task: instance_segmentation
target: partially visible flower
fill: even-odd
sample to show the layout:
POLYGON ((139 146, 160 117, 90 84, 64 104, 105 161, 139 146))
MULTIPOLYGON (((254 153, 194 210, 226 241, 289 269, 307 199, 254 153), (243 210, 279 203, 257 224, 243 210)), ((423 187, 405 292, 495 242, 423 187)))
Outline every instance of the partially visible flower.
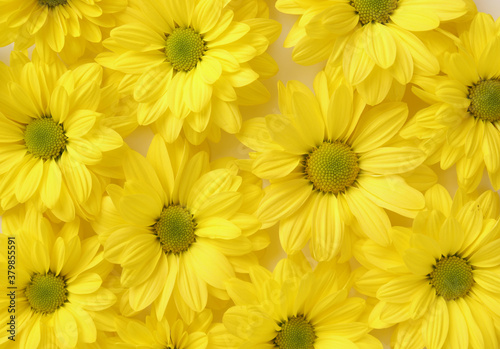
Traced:
POLYGON ((424 205, 423 194, 408 185, 400 175, 407 174, 417 168, 425 159, 424 153, 409 143, 394 142, 394 138, 406 120, 408 111, 406 104, 401 102, 384 103, 365 111, 365 104, 359 96, 343 84, 330 90, 324 73, 320 73, 315 80, 315 95, 304 85, 296 81, 290 81, 287 85, 279 84, 279 102, 282 115, 268 115, 246 121, 238 137, 242 143, 256 151, 246 163, 253 173, 262 178, 270 180, 270 185, 265 188, 265 195, 257 212, 263 223, 263 227, 268 227, 280 221, 280 241, 285 251, 290 254, 302 249, 309 239, 313 257, 318 260, 330 260, 343 248, 346 252, 344 258, 349 259, 351 237, 347 233, 351 228, 386 246, 390 241, 387 232, 391 225, 384 208, 412 218, 424 205))
POLYGON ((294 47, 292 59, 301 64, 312 64, 328 59, 328 64, 343 67, 345 77, 349 83, 357 88, 367 103, 373 105, 380 103, 387 95, 392 88, 401 89, 416 75, 436 75, 439 71, 438 61, 417 36, 419 32, 432 30, 438 28, 440 23, 457 19, 467 13, 467 7, 462 0, 332 0, 305 1, 297 0, 277 0, 276 5, 277 9, 283 12, 300 16, 288 35, 284 47, 294 47))
POLYGON ((47 209, 58 218, 70 222, 77 214, 89 219, 98 213, 102 194, 110 177, 120 176, 118 157, 123 141, 121 136, 112 128, 113 122, 110 114, 115 95, 111 94, 112 86, 102 87, 102 68, 95 63, 85 64, 68 71, 59 60, 49 65, 35 61, 31 63, 25 56, 14 54, 11 60, 11 67, 1 66, 4 84, 0 87, 0 196, 2 209, 9 209, 21 203, 30 202, 35 203, 41 211, 47 209))
POLYGON ((273 273, 260 266, 255 266, 250 273, 251 283, 236 279, 232 279, 227 283, 228 291, 235 304, 224 313, 223 322, 227 329, 236 339, 231 348, 319 349, 344 348, 371 349, 382 348, 380 341, 369 334, 371 328, 361 319, 365 310, 365 301, 357 297, 348 297, 349 281, 349 267, 345 264, 337 264, 333 262, 321 262, 313 272, 307 262, 295 256, 290 259, 280 261, 273 273))
POLYGON ((500 310, 500 297, 498 293, 500 286, 500 258, 498 252, 500 245, 500 200, 497 193, 490 191, 485 192, 476 199, 472 199, 462 192, 457 193, 453 201, 444 187, 437 185, 425 193, 427 208, 416 216, 412 228, 394 227, 391 232, 392 244, 387 247, 382 247, 368 240, 355 244, 354 255, 364 268, 358 271, 360 276, 355 285, 358 291, 378 300, 369 317, 369 324, 377 329, 397 325, 392 341, 395 349, 488 348, 498 348, 499 339, 496 328, 500 310))
POLYGON ((461 33, 458 46, 459 52, 448 55, 442 69, 447 74, 433 79, 419 79, 414 82, 422 89, 414 89, 414 92, 431 106, 419 111, 402 132, 403 137, 416 137, 422 141, 422 147, 429 154, 430 162, 440 162, 442 168, 447 169, 456 164, 459 185, 470 192, 477 188, 486 168, 491 183, 496 190, 500 189, 500 66, 497 61, 500 50, 500 40, 499 19, 495 22, 490 15, 479 13, 474 19, 468 28, 461 33))
POLYGON ((260 17, 263 11, 256 2, 234 4, 228 1, 216 0, 192 0, 182 1, 166 0, 156 1, 147 0, 143 1, 131 1, 126 24, 119 26, 111 31, 111 37, 103 42, 110 51, 98 55, 97 61, 107 67, 124 73, 124 91, 131 93, 139 104, 137 117, 140 125, 152 125, 169 143, 176 140, 182 129, 189 142, 199 144, 207 137, 212 140, 220 139, 220 129, 233 134, 239 131, 241 124, 239 105, 251 105, 265 102, 269 97, 269 93, 259 79, 269 77, 277 73, 277 65, 266 52, 268 46, 279 36, 280 26, 276 21, 260 17))
MULTIPOLYGON (((0 236, 0 268, 3 275, 7 276, 7 267, 9 259, 8 251, 15 250, 15 278, 3 277, 0 281, 1 289, 6 291, 8 287, 16 287, 7 290, 15 293, 15 313, 3 312, 1 331, 6 334, 10 315, 15 315, 15 342, 10 341, 6 335, 0 338, 0 348, 73 348, 96 342, 99 328, 94 319, 95 315, 111 307, 116 300, 115 294, 102 286, 103 281, 111 270, 112 265, 104 260, 98 239, 95 235, 87 238, 79 237, 93 233, 85 230, 78 217, 70 223, 65 223, 59 226, 54 225, 40 214, 33 206, 28 205, 11 210, 3 216, 2 229, 0 236)), ((0 306, 6 310, 11 299, 5 291, 0 296, 0 306)))
POLYGON ((116 22, 115 16, 126 8, 128 0, 101 0, 97 1, 71 0, 26 0, 21 3, 11 0, 1 0, 0 5, 0 45, 3 46, 15 42, 14 50, 25 50, 35 44, 39 54, 46 60, 51 59, 53 54, 62 52, 67 61, 73 62, 78 58, 84 55, 86 49, 93 50, 93 46, 100 45, 105 29, 113 27, 116 22))
POLYGON ((209 296, 228 300, 224 282, 237 273, 245 273, 258 260, 253 252, 264 248, 270 243, 266 234, 258 231, 261 224, 253 214, 256 205, 261 198, 261 182, 257 186, 251 178, 238 176, 238 170, 234 164, 227 163, 225 167, 211 168, 207 152, 197 150, 183 139, 171 144, 166 144, 160 135, 155 135, 149 149, 147 159, 131 151, 124 158, 125 183, 123 188, 116 185, 107 186, 109 197, 103 198, 102 213, 93 224, 105 248, 105 259, 122 266, 121 282, 126 289, 124 296, 133 311, 139 311, 152 304, 159 319, 163 317, 169 300, 174 299, 178 310, 184 319, 191 319, 195 311, 201 311, 206 307, 209 296))
POLYGON ((187 322, 179 316, 174 304, 170 301, 166 315, 159 320, 153 309, 153 314, 146 316, 145 322, 134 319, 117 316, 115 320, 118 337, 108 339, 108 346, 126 349, 144 348, 159 349, 169 348, 182 349, 214 349, 217 342, 224 339, 212 331, 218 324, 213 323, 213 315, 211 310, 206 309, 199 313, 191 320, 187 322))

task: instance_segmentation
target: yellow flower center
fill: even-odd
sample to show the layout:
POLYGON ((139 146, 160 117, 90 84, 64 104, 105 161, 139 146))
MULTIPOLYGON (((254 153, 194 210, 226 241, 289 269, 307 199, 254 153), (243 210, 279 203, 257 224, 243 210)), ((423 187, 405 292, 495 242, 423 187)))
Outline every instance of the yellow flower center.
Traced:
POLYGON ((64 130, 63 126, 55 121, 50 117, 42 117, 44 118, 35 119, 26 126, 24 136, 26 146, 28 151, 34 156, 45 160, 50 159, 56 159, 61 156, 61 155, 66 148, 67 137, 64 130))
POLYGON ((484 121, 494 122, 500 120, 500 79, 491 79, 489 80, 484 80, 480 81, 469 88, 469 93, 468 97, 471 101, 468 111, 471 115, 484 121))
POLYGON ((281 329, 273 340, 276 347, 280 349, 314 349, 314 344, 316 337, 313 326, 302 316, 293 316, 281 325, 281 329))
POLYGON ((396 9, 398 0, 351 0, 349 4, 356 9, 356 12, 359 16, 361 25, 365 25, 371 22, 388 23, 391 13, 396 9))
POLYGON ((183 28, 177 27, 166 37, 165 53, 168 60, 176 71, 189 71, 193 69, 201 59, 206 49, 205 43, 200 34, 196 32, 193 28, 183 28))
POLYGON ((465 296, 470 290, 474 283, 472 268, 466 260, 456 256, 451 256, 447 257, 442 257, 435 266, 433 271, 429 274, 431 286, 432 284, 436 290, 436 294, 443 297, 447 301, 456 299, 465 296))
POLYGON ((187 250, 191 244, 195 241, 195 230, 196 224, 188 210, 178 205, 170 205, 162 210, 160 217, 153 227, 154 232, 158 237, 165 253, 171 253, 178 254, 187 250))
POLYGON ((61 5, 65 5, 67 4, 67 0, 39 0, 39 4, 42 6, 47 6, 50 8, 52 8, 61 5))
POLYGON ((31 280, 25 290, 26 297, 31 307, 34 311, 46 314, 52 313, 55 311, 66 302, 68 293, 66 289, 66 283, 62 277, 56 276, 49 271, 47 274, 43 275, 36 273, 31 277, 31 280))
POLYGON ((357 177, 359 172, 358 159, 356 153, 353 152, 350 146, 344 143, 337 141, 331 142, 327 141, 318 147, 313 149, 306 157, 304 163, 304 170, 306 177, 313 185, 314 189, 327 193, 331 193, 336 194, 344 191, 353 184, 357 177))

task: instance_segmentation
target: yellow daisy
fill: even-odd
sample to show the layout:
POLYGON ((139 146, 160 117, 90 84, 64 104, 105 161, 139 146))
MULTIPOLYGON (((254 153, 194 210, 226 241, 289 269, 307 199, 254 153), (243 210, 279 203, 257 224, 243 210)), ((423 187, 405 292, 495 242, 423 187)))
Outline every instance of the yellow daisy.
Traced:
POLYGON ((285 47, 294 47, 293 58, 297 63, 309 65, 328 59, 328 64, 343 67, 345 77, 350 84, 358 88, 366 102, 373 105, 381 102, 388 93, 392 85, 402 89, 415 75, 436 75, 439 71, 438 61, 417 36, 419 32, 436 29, 442 21, 454 20, 465 14, 467 8, 463 0, 322 0, 312 1, 290 0, 277 0, 276 5, 277 9, 285 13, 300 15, 300 19, 294 25, 287 37, 285 47), (372 92, 379 89, 378 93, 372 92))
POLYGON ((461 33, 458 43, 459 52, 449 54, 445 59, 446 63, 442 68, 446 75, 435 79, 421 79, 415 82, 421 87, 414 92, 431 105, 417 113, 413 121, 402 132, 403 137, 416 137, 422 140, 422 147, 427 150, 434 162, 440 161, 442 169, 447 169, 456 163, 459 185, 469 191, 473 191, 481 180, 485 165, 492 185, 496 190, 500 189, 500 71, 498 57, 500 50, 500 41, 499 20, 495 22, 490 14, 478 13, 468 28, 461 33))
POLYGON ((213 344, 220 340, 212 330, 216 324, 212 324, 213 318, 212 311, 208 309, 196 314, 196 316, 192 321, 186 322, 181 318, 175 308, 174 302, 170 302, 165 317, 158 321, 153 309, 153 314, 146 317, 144 322, 134 319, 127 318, 119 316, 115 319, 118 337, 108 339, 108 346, 113 348, 117 347, 125 349, 145 348, 158 349, 170 348, 183 349, 213 349, 217 348, 213 344))
POLYGON ((355 284, 359 291, 378 300, 369 318, 372 327, 383 328, 398 324, 393 339, 395 349, 420 349, 424 346, 429 349, 454 348, 498 348, 497 320, 500 315, 500 297, 498 291, 500 287, 500 258, 498 252, 500 247, 499 222, 500 202, 497 192, 489 191, 484 193, 475 200, 469 198, 463 193, 457 194, 453 202, 445 188, 438 185, 426 192, 427 209, 418 214, 411 229, 394 226, 391 232, 393 243, 390 247, 381 247, 370 241, 365 241, 354 246, 355 256, 367 270, 355 284))
POLYGON ((345 85, 330 90, 324 72, 316 76, 315 85, 316 96, 304 85, 296 81, 289 82, 287 86, 279 84, 279 101, 282 114, 251 119, 244 123, 239 139, 246 145, 258 152, 251 154, 251 170, 260 178, 270 179, 270 184, 265 190, 265 195, 257 212, 265 229, 280 220, 280 241, 286 252, 290 254, 302 249, 309 239, 312 254, 316 260, 329 260, 339 252, 344 238, 344 230, 349 227, 362 232, 380 244, 387 245, 390 241, 387 231, 391 225, 384 208, 412 218, 424 205, 424 199, 421 193, 408 185, 400 175, 416 169, 425 159, 424 153, 413 146, 390 142, 406 121, 408 110, 406 104, 401 102, 383 103, 364 112, 365 103, 345 85))
POLYGON ((73 70, 68 70, 58 61, 49 66, 42 63, 29 62, 25 56, 13 54, 10 68, 2 66, 5 84, 0 87, 0 145, 0 192, 1 206, 6 210, 18 204, 30 201, 36 203, 41 210, 47 209, 61 220, 70 221, 78 214, 87 218, 97 214, 105 184, 108 176, 119 176, 121 171, 116 171, 119 150, 123 142, 122 137, 112 129, 109 114, 114 108, 110 107, 113 98, 109 88, 101 88, 102 68, 94 63, 81 65, 73 70))
POLYGON ((137 118, 140 125, 152 125, 169 142, 173 142, 179 135, 182 128, 190 143, 199 144, 207 137, 217 141, 220 136, 220 129, 230 133, 238 132, 241 125, 241 116, 238 106, 262 103, 269 99, 269 93, 259 79, 274 75, 278 68, 273 59, 265 52, 271 42, 277 39, 281 26, 275 21, 260 17, 258 3, 252 1, 238 13, 228 9, 230 1, 216 0, 189 0, 185 1, 167 0, 158 1, 146 0, 142 1, 132 1, 128 12, 127 23, 112 30, 110 38, 103 43, 111 51, 99 55, 96 60, 103 65, 126 74, 123 85, 139 103, 137 118))
POLYGON ((1 286, 0 303, 3 309, 8 309, 14 298, 13 312, 2 312, 2 336, 0 340, 0 347, 13 348, 13 343, 22 348, 73 348, 80 343, 95 343, 98 326, 94 319, 94 315, 110 307, 116 300, 115 295, 107 289, 102 287, 102 283, 113 266, 104 260, 97 236, 81 239, 79 235, 86 234, 77 217, 73 222, 63 224, 57 227, 52 224, 32 207, 27 209, 23 207, 9 211, 3 216, 1 240, 0 262, 2 274, 7 276, 7 270, 11 271, 12 278, 3 277, 0 281, 1 286), (14 342, 5 335, 10 329, 9 320, 15 323, 13 332, 8 334, 14 336, 14 342), (7 268, 7 260, 16 262, 7 268))
POLYGON ((115 15, 125 9, 127 5, 127 0, 100 0, 94 1, 72 0, 28 0, 21 3, 11 0, 0 0, 0 45, 4 46, 15 41, 15 50, 25 50, 35 44, 38 52, 46 60, 54 53, 64 52, 65 57, 72 61, 83 55, 87 47, 101 42, 103 29, 113 27, 115 23, 115 15))
POLYGON ((349 268, 347 264, 337 264, 333 262, 322 262, 313 271, 300 253, 291 259, 279 261, 273 273, 260 266, 253 267, 250 274, 251 282, 246 282, 239 279, 231 279, 227 284, 228 291, 236 305, 225 312, 223 322, 227 329, 237 340, 234 348, 285 349, 326 349, 337 348, 371 349, 382 348, 380 341, 368 334, 371 328, 361 319, 365 310, 365 300, 357 297, 348 297, 349 279, 349 268))
POLYGON ((116 185, 108 186, 109 197, 103 198, 102 213, 93 224, 105 248, 105 259, 122 266, 121 283, 128 289, 124 295, 133 310, 139 311, 153 303, 157 316, 162 317, 168 302, 172 297, 183 318, 190 319, 193 315, 192 311, 202 311, 205 307, 210 295, 216 298, 228 299, 223 282, 237 273, 248 272, 249 266, 258 263, 253 251, 263 249, 269 242, 267 235, 258 231, 261 224, 252 213, 261 197, 261 184, 237 175, 237 168, 226 161, 225 167, 212 169, 205 151, 194 151, 184 139, 169 145, 157 134, 149 147, 147 160, 131 150, 124 159, 125 183, 123 188, 116 185))

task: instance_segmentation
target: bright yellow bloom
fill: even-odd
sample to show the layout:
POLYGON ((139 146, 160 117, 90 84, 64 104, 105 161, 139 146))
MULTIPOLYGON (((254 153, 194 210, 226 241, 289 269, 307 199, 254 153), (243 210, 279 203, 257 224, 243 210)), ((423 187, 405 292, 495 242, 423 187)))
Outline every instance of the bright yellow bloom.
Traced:
POLYGON ((237 273, 248 272, 248 267, 258 262, 252 251, 263 249, 269 242, 267 235, 258 231, 261 224, 252 213, 261 197, 261 182, 254 176, 238 176, 236 166, 228 162, 218 162, 218 167, 210 167, 207 151, 194 151, 184 139, 169 145, 157 134, 149 148, 147 160, 131 150, 124 159, 125 183, 123 188, 116 185, 108 186, 109 197, 104 198, 102 213, 94 225, 105 248, 105 259, 122 266, 121 282, 128 290, 125 296, 134 311, 142 310, 152 303, 159 318, 163 317, 168 301, 172 298, 183 317, 189 319, 193 312, 205 309, 209 295, 221 299, 228 299, 224 282, 237 273))
POLYGON ((218 335, 221 324, 212 324, 213 318, 212 310, 206 309, 196 315, 192 320, 186 321, 182 319, 177 311, 173 302, 170 302, 164 317, 158 321, 156 314, 148 315, 144 322, 119 316, 115 318, 118 337, 108 339, 108 347, 113 348, 117 347, 125 349, 145 348, 158 349, 170 348, 181 349, 213 349, 217 348, 216 343, 225 339, 218 335))
POLYGON ((385 248, 367 240, 354 246, 355 256, 367 270, 355 284, 359 291, 379 301, 370 315, 370 325, 376 328, 383 328, 398 324, 393 339, 394 349, 488 348, 498 348, 497 320, 500 314, 500 256, 498 252, 500 245, 499 226, 500 201, 497 193, 489 190, 474 200, 459 191, 453 201, 444 187, 437 185, 426 193, 427 209, 418 214, 414 221, 412 229, 395 227, 391 231, 392 245, 385 248))
POLYGON ((3 232, 0 236, 0 268, 5 276, 0 281, 2 291, 0 295, 0 306, 6 311, 10 301, 7 287, 15 287, 15 342, 9 341, 6 335, 11 312, 2 312, 0 348, 64 348, 85 347, 82 343, 92 343, 96 342, 99 325, 95 320, 100 312, 112 306, 116 299, 115 295, 101 284, 112 268, 111 264, 103 260, 97 236, 86 238, 79 237, 88 234, 80 224, 80 220, 76 218, 73 222, 59 226, 53 225, 32 207, 27 209, 23 207, 12 210, 4 215, 2 224, 3 232), (14 283, 7 283, 7 265, 10 255, 7 251, 15 251, 15 279, 8 279, 14 283))
POLYGON ((113 118, 106 117, 114 110, 112 88, 101 86, 102 68, 94 63, 81 65, 73 70, 67 70, 59 61, 49 65, 28 61, 24 55, 14 55, 10 67, 0 65, 0 74, 5 82, 0 88, 0 190, 1 206, 6 210, 18 204, 30 201, 36 203, 41 210, 48 209, 61 220, 70 221, 78 214, 84 217, 91 217, 98 213, 102 194, 109 176, 120 176, 118 151, 123 142, 122 137, 111 128, 113 118))
POLYGON ((0 47, 15 42, 15 50, 24 50, 35 44, 38 52, 44 58, 49 58, 54 53, 62 52, 67 61, 73 61, 82 56, 87 48, 93 50, 92 46, 100 45, 103 35, 103 29, 115 26, 115 15, 126 8, 128 0, 98 0, 94 1, 74 0, 26 0, 21 3, 11 0, 0 0, 0 47))
POLYGON ((495 22, 490 15, 480 13, 475 18, 467 30, 463 31, 458 44, 459 52, 448 55, 442 68, 446 75, 433 79, 420 79, 415 81, 423 90, 414 90, 416 94, 432 105, 418 112, 413 120, 401 134, 406 137, 416 137, 422 140, 422 146, 429 154, 434 162, 440 161, 442 169, 450 168, 456 162, 459 185, 469 191, 473 191, 481 180, 485 165, 492 185, 496 190, 500 189, 500 69, 498 63, 498 57, 500 50, 500 39, 499 20, 495 22))
POLYGON ((249 167, 256 176, 270 180, 270 184, 265 190, 265 195, 257 211, 265 228, 280 220, 280 241, 285 251, 290 254, 302 249, 310 238, 312 255, 318 260, 330 260, 345 246, 345 258, 349 258, 351 236, 344 231, 351 229, 361 232, 381 244, 386 245, 390 242, 387 232, 391 225, 384 208, 412 218, 424 205, 424 199, 421 193, 407 184, 400 174, 406 174, 419 166, 426 159, 423 152, 408 144, 395 142, 393 138, 406 121, 408 110, 406 104, 401 102, 383 103, 364 112, 365 103, 345 85, 330 90, 324 73, 320 73, 315 80, 316 96, 304 85, 296 81, 289 82, 287 86, 279 83, 279 99, 282 115, 270 115, 246 121, 238 137, 243 143, 258 152, 252 154, 249 167))
POLYGON ((228 348, 291 349, 327 349, 336 348, 373 349, 382 348, 380 341, 367 333, 371 330, 362 319, 365 308, 365 301, 357 297, 348 297, 349 281, 349 268, 347 264, 337 264, 333 262, 322 262, 313 271, 300 253, 296 256, 280 261, 272 273, 260 266, 255 266, 250 273, 251 283, 236 279, 232 279, 227 283, 228 291, 235 304, 224 313, 223 322, 227 329, 235 338, 228 348))
POLYGON ((357 88, 367 103, 372 105, 380 103, 387 95, 391 89, 402 89, 412 79, 413 75, 436 75, 439 71, 439 65, 436 58, 417 36, 419 32, 432 30, 438 27, 441 22, 453 20, 466 13, 466 4, 461 0, 320 0, 313 1, 291 0, 278 0, 275 5, 280 11, 301 16, 289 33, 285 43, 285 48, 294 46, 293 59, 300 64, 312 64, 328 59, 328 64, 342 67, 347 81, 357 88))
POLYGON ((173 142, 179 135, 182 128, 190 143, 199 144, 206 138, 217 141, 220 136, 220 129, 230 133, 237 133, 241 126, 241 115, 238 106, 262 103, 269 99, 269 93, 259 79, 274 75, 278 69, 274 60, 265 52, 271 42, 277 39, 280 31, 279 22, 257 16, 261 13, 257 2, 253 1, 241 5, 241 11, 235 13, 230 7, 237 11, 240 7, 230 6, 228 0, 158 0, 132 1, 127 23, 112 30, 110 38, 103 43, 111 51, 98 56, 97 61, 105 66, 126 73, 123 86, 139 102, 138 121, 140 125, 152 125, 169 142, 173 142))

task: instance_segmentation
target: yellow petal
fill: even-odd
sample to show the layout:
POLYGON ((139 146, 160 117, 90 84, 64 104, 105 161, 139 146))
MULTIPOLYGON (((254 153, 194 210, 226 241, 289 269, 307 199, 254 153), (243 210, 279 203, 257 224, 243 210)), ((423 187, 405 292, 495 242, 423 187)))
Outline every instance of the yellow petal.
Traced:
POLYGON ((422 333, 425 341, 429 348, 441 348, 446 340, 448 334, 449 324, 449 315, 446 301, 441 297, 437 297, 435 302, 431 307, 429 312, 424 320, 422 333))
POLYGON ((371 59, 379 66, 385 70, 394 64, 396 57, 396 44, 389 28, 382 24, 377 22, 371 22, 363 27, 363 34, 366 46, 366 50, 371 59))
POLYGON ((61 307, 56 310, 55 315, 55 320, 54 325, 55 335, 59 343, 67 347, 73 347, 76 345, 78 338, 78 330, 77 325, 75 319, 71 313, 64 307, 61 307))
POLYGON ((385 174, 397 174, 411 171, 421 164, 426 158, 426 154, 419 149, 411 147, 384 147, 372 150, 363 154, 359 158, 359 166, 363 169, 374 173, 385 174))

